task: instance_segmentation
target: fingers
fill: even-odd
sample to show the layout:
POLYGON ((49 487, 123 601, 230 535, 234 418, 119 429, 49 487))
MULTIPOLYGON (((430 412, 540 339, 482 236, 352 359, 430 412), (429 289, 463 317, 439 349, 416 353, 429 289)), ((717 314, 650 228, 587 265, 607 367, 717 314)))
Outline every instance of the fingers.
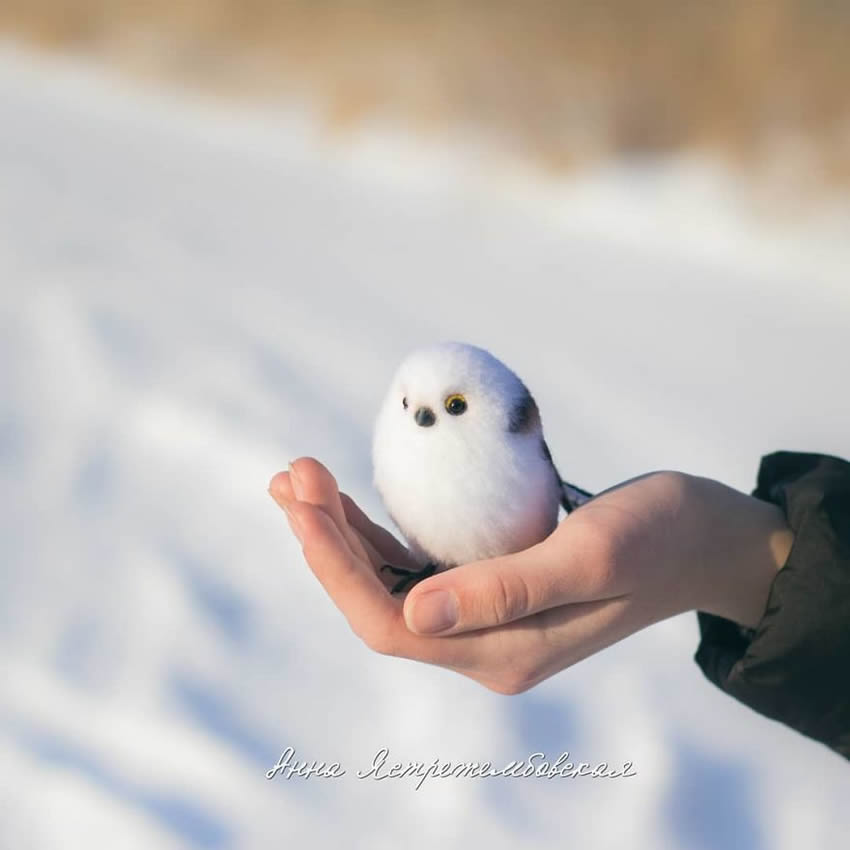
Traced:
POLYGON ((269 484, 268 489, 270 495, 280 504, 297 500, 293 491, 288 472, 282 471, 274 475, 269 484))
MULTIPOLYGON (((277 473, 270 482, 269 492, 286 512, 293 531, 302 543, 308 563, 330 594, 336 576, 345 576, 346 586, 363 591, 379 592, 393 603, 390 607, 382 610, 391 611, 398 628, 409 634, 401 619, 398 600, 390 598, 387 592, 393 579, 375 573, 373 566, 384 561, 384 555, 376 550, 370 540, 348 524, 335 479, 319 461, 305 457, 291 463, 289 471, 277 473), (309 535, 311 528, 317 534, 309 535), (307 548, 316 545, 315 551, 307 548), (324 523, 321 515, 329 521, 324 523)), ((360 622, 355 631, 370 642, 375 633, 385 627, 380 620, 371 621, 363 612, 359 594, 348 593, 343 599, 338 593, 334 600, 352 624, 360 622)), ((383 531, 373 524, 358 510, 361 524, 383 531)), ((383 532, 405 556, 407 551, 387 532, 383 532)), ((346 496, 347 501, 353 506, 353 502, 346 496)))
POLYGON ((414 568, 416 564, 406 547, 399 542, 390 532, 373 522, 369 518, 346 493, 341 492, 340 496, 347 521, 355 529, 369 542, 380 555, 383 562, 399 566, 414 568))
POLYGON ((400 616, 398 600, 392 598, 369 565, 356 556, 333 520, 324 510, 308 502, 296 501, 289 506, 289 514, 293 529, 302 544, 304 556, 315 575, 338 608, 344 614, 355 633, 374 648, 385 643, 393 631, 406 630, 400 616))
POLYGON ((340 498, 332 478, 317 461, 306 464, 298 460, 299 489, 306 499, 294 499, 293 477, 285 472, 274 478, 269 489, 285 507, 309 566, 357 636, 374 651, 442 666, 468 675, 498 693, 518 693, 639 627, 628 614, 629 600, 620 598, 573 604, 578 599, 591 598, 594 585, 582 563, 592 563, 590 545, 574 530, 561 541, 551 538, 521 554, 470 564, 428 579, 409 593, 408 600, 420 601, 437 588, 449 590, 457 598, 457 624, 435 637, 418 634, 406 624, 407 605, 390 595, 368 562, 355 551, 332 514, 336 509, 332 496, 336 495, 339 509, 348 510, 343 525, 354 536, 366 532, 359 544, 371 550, 372 544, 367 534, 375 535, 376 528, 348 498, 340 498))
POLYGON ((312 457, 302 457, 290 463, 288 473, 279 473, 270 481, 269 492, 285 508, 291 508, 292 500, 313 504, 325 511, 337 526, 341 534, 356 555, 368 560, 368 555, 355 532, 349 527, 342 505, 336 480, 326 467, 312 457))
POLYGON ((503 625, 555 607, 594 600, 615 598, 624 591, 612 582, 611 559, 608 542, 598 534, 588 531, 576 516, 539 544, 519 553, 467 564, 438 574, 418 584, 406 597, 404 605, 405 623, 417 634, 447 635, 503 625))
MULTIPOLYGON (((371 649, 380 652, 458 668, 474 667, 482 647, 479 638, 464 635, 439 641, 414 635, 406 626, 401 613, 401 601, 388 593, 384 581, 350 543, 333 514, 337 507, 332 496, 337 495, 338 506, 342 505, 332 477, 317 460, 302 458, 292 464, 300 481, 294 487, 295 479, 291 472, 278 473, 271 482, 268 490, 286 511, 293 531, 301 543, 308 564, 334 603, 347 619, 352 629, 371 649), (306 498, 296 498, 296 491, 306 498)), ((381 541, 386 548, 391 542, 400 549, 395 553, 410 563, 406 550, 389 533, 369 521, 350 499, 346 498, 350 514, 356 524, 381 541)), ((357 540, 360 550, 374 546, 365 534, 363 541, 357 540)), ((343 525, 353 537, 361 532, 350 527, 343 516, 343 525)), ((382 556, 375 551, 368 553, 379 560, 382 556)))
POLYGON ((295 501, 288 508, 293 529, 302 544, 304 555, 310 567, 336 606, 344 615, 355 634, 376 652, 421 660, 431 663, 467 664, 477 651, 476 641, 470 637, 468 645, 451 644, 454 640, 467 641, 467 636, 438 641, 411 634, 402 617, 400 600, 390 595, 380 579, 369 565, 354 555, 336 524, 324 510, 307 502, 295 501))

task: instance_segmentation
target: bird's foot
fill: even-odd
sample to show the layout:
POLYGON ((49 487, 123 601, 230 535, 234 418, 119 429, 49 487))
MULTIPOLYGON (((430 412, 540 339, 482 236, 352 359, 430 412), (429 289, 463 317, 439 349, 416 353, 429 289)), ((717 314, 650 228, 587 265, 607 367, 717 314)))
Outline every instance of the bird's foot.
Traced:
POLYGON ((421 570, 411 570, 386 564, 381 567, 381 571, 388 570, 394 575, 403 576, 392 588, 390 592, 393 594, 402 592, 422 580, 434 574, 437 569, 437 564, 429 561, 421 570))

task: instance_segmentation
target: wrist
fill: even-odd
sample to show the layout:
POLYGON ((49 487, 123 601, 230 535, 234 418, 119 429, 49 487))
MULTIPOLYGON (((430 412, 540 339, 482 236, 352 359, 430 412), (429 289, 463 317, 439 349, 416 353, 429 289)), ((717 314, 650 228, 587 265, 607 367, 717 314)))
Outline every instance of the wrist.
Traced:
POLYGON ((747 495, 711 479, 689 476, 690 495, 701 531, 693 539, 701 542, 702 553, 695 553, 701 574, 701 596, 697 609, 720 616, 747 627, 755 627, 763 616, 771 586, 778 572, 786 562, 793 542, 793 534, 780 507, 747 495))

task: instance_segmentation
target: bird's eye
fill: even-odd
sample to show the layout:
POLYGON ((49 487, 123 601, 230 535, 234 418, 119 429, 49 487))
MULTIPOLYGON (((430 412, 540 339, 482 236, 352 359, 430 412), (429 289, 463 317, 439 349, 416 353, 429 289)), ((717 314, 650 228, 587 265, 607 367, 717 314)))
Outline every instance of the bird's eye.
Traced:
POLYGON ((407 410, 406 409, 408 408, 408 403, 406 397, 403 397, 402 402, 403 409, 407 410))
POLYGON ((467 403, 463 395, 459 394, 453 394, 446 398, 445 403, 445 408, 449 414, 456 416, 460 415, 466 411, 467 407, 467 403))

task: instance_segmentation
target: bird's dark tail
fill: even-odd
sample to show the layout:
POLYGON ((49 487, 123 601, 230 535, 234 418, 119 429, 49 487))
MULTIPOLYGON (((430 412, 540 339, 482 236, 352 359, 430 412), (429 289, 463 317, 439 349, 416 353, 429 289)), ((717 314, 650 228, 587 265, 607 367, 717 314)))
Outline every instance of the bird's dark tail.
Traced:
POLYGON ((561 484, 561 504, 568 514, 593 498, 593 494, 565 481, 558 476, 561 484))

